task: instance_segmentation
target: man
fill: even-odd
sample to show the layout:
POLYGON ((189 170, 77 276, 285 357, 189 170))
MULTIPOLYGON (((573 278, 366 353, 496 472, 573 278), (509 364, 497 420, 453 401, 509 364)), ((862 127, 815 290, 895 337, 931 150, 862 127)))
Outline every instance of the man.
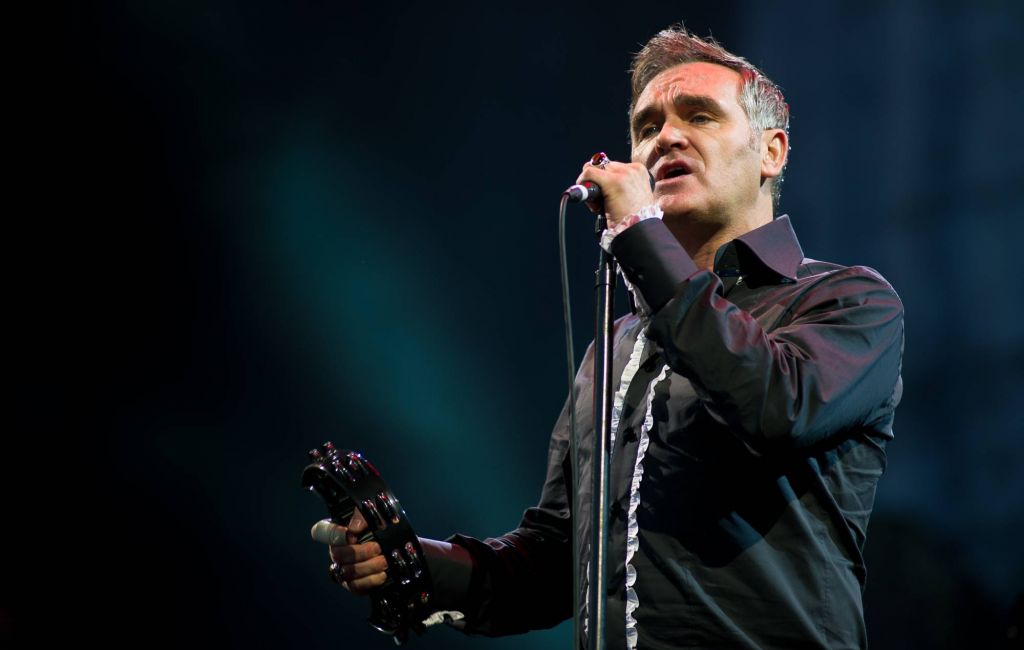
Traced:
MULTIPOLYGON (((773 218, 788 152, 788 109, 777 87, 747 61, 678 27, 656 34, 634 59, 630 122, 632 163, 587 164, 579 178, 601 186, 609 226, 601 243, 617 258, 640 308, 615 326, 608 625, 608 648, 858 648, 867 645, 861 596, 866 579, 862 545, 901 389, 902 305, 892 288, 875 271, 805 259, 787 217, 773 218)), ((589 562, 591 455, 581 453, 580 514, 573 513, 566 410, 552 434, 547 477, 539 505, 526 511, 519 529, 483 542, 457 535, 448 542, 427 542, 432 572, 438 576, 437 606, 463 611, 467 631, 495 636, 551 626, 571 615, 571 534, 582 540, 581 575, 589 562)), ((359 594, 383 582, 385 564, 375 544, 347 544, 366 524, 356 517, 347 529, 324 522, 314 527, 313 537, 328 543, 345 587, 359 594)), ((592 409, 593 349, 581 364, 575 386, 581 449, 591 449, 594 430, 592 409)))

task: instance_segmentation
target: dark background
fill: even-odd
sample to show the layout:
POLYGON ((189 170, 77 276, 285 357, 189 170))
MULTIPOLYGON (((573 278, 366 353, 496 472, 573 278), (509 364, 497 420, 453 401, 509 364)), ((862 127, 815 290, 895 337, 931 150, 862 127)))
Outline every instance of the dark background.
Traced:
MULTIPOLYGON (((906 306, 905 391, 868 541, 867 613, 873 648, 999 647, 1024 580, 1024 419, 1021 414, 1024 304, 1019 262, 1024 196, 1020 2, 759 2, 732 0, 701 7, 668 3, 400 4, 373 2, 113 2, 51 6, 31 23, 9 22, 10 31, 34 30, 8 58, 19 116, 7 123, 15 171, 5 236, 12 423, 3 462, 7 557, 0 628, 17 646, 98 640, 110 647, 391 647, 363 623, 368 605, 328 583, 326 550, 309 539, 308 527, 325 513, 318 498, 298 488, 306 450, 328 438, 365 452, 390 480, 421 535, 488 535, 508 531, 540 493, 549 431, 565 397, 565 375, 555 227, 558 195, 596 149, 626 159, 627 61, 649 36, 679 19, 750 59, 781 85, 792 108, 792 152, 782 199, 809 257, 878 268, 898 289, 906 306)), ((570 217, 570 259, 578 354, 591 338, 592 220, 578 208, 570 217)), ((492 641, 438 629, 414 644, 422 648, 568 648, 569 628, 492 641)))

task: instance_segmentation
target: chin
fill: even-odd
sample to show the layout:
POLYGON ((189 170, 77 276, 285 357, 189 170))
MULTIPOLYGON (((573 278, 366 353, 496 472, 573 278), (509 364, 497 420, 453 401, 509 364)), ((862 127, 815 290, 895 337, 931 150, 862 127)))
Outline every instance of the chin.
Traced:
POLYGON ((692 220, 690 219, 702 220, 700 215, 707 211, 701 209, 700 205, 689 197, 676 195, 666 195, 658 198, 658 204, 665 215, 666 219, 669 218, 684 220, 692 220))
POLYGON ((719 230, 727 221, 722 215, 706 206, 682 200, 658 202, 664 214, 663 220, 669 227, 680 227, 690 230, 694 235, 719 230))

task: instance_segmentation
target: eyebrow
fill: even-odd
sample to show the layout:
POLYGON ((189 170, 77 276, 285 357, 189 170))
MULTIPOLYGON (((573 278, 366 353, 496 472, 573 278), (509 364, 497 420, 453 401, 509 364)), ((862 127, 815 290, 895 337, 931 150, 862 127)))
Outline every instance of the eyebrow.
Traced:
MULTIPOLYGON (((676 106, 705 111, 719 116, 726 114, 723 106, 715 99, 706 95, 698 95, 682 94, 674 97, 673 102, 676 106)), ((644 108, 633 116, 631 123, 631 134, 636 134, 637 130, 653 116, 661 112, 657 105, 653 104, 644 108)))

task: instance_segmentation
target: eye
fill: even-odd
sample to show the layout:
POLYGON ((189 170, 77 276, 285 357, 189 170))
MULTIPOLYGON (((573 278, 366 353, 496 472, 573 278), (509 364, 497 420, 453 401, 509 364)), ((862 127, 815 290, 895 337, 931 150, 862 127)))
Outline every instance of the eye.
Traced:
POLYGON ((645 139, 652 136, 658 132, 658 127, 653 124, 647 124, 641 128, 638 132, 638 134, 641 139, 645 139))
POLYGON ((700 113, 693 115, 690 119, 691 123, 698 124, 706 124, 712 122, 712 117, 709 115, 700 113))

